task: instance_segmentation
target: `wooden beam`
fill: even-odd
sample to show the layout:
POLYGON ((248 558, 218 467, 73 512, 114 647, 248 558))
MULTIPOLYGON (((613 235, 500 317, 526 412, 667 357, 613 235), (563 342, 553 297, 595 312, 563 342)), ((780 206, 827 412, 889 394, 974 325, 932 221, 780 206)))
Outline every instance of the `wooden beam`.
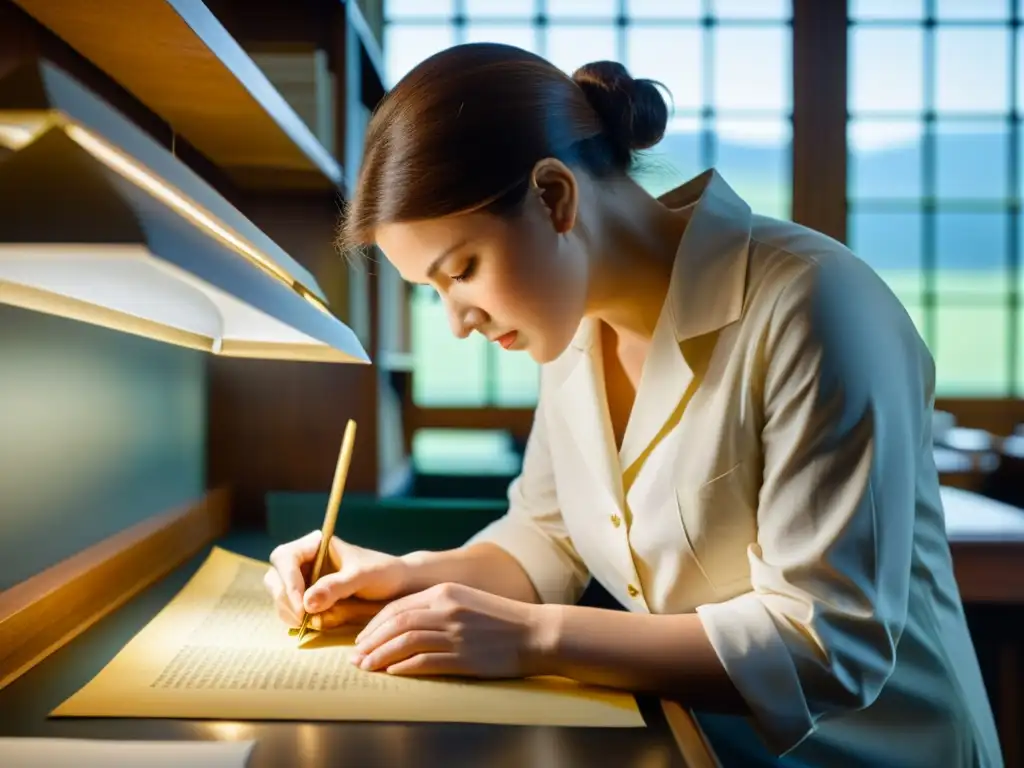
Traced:
POLYGON ((0 594, 0 688, 4 687, 155 581, 167 574, 205 546, 226 532, 228 524, 228 491, 218 488, 195 502, 148 519, 100 542, 0 594))
MULTIPOLYGON (((526 438, 532 425, 534 408, 424 407, 416 405, 411 401, 411 385, 410 394, 404 406, 411 429, 436 428, 469 429, 500 429, 509 431, 518 438, 526 438)), ((936 402, 936 410, 952 412, 960 426, 984 429, 996 435, 1010 435, 1017 425, 1024 424, 1024 399, 939 398, 936 402)))
POLYGON ((287 0, 204 0, 206 5, 247 51, 311 51, 328 46, 329 30, 327 13, 329 0, 304 0, 298 3, 287 0))
POLYGON ((846 142, 847 115, 847 0, 793 0, 793 220, 824 233, 841 242, 846 242, 847 197, 846 142))

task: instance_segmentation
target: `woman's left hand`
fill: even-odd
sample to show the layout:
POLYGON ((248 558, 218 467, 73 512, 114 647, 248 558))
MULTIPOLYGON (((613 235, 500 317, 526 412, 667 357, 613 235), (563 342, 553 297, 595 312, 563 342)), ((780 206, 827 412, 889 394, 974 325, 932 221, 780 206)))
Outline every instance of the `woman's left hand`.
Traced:
POLYGON ((463 676, 483 678, 517 678, 540 674, 542 626, 540 606, 516 601, 459 584, 445 583, 391 602, 370 621, 356 639, 356 647, 352 662, 365 670, 384 670, 391 674, 463 676))

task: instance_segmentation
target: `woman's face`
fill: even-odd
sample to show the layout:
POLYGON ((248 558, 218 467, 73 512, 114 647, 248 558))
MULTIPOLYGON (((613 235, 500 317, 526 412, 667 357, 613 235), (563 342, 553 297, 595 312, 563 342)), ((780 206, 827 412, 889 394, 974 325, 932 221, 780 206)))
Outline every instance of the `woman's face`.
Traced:
POLYGON ((575 216, 575 191, 557 185, 531 189, 520 213, 508 218, 480 212, 469 213, 440 219, 382 225, 375 234, 377 244, 405 281, 433 285, 444 303, 452 332, 460 339, 475 331, 509 350, 527 351, 537 363, 546 363, 558 357, 571 341, 585 312, 588 279, 587 260, 577 238, 570 234, 575 216))

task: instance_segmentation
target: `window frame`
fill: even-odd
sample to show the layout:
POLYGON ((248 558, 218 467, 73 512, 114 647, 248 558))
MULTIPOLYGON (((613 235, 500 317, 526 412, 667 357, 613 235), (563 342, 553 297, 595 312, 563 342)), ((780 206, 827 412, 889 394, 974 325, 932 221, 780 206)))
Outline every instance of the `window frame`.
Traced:
MULTIPOLYGON (((848 1, 792 0, 791 89, 792 99, 791 180, 791 219, 847 243, 848 233, 848 125, 851 118, 848 107, 848 55, 850 20, 848 1)), ((1024 300, 1019 291, 1021 269, 1016 227, 1010 245, 1011 319, 1006 353, 1013 389, 1007 397, 944 397, 937 399, 936 408, 964 415, 963 422, 1007 434, 1024 415, 1020 397, 1024 396, 1024 382, 1017 377, 1021 341, 1019 318, 1024 300)), ((517 441, 525 441, 533 422, 534 407, 468 406, 425 406, 414 403, 412 381, 414 372, 407 359, 404 383, 399 389, 407 445, 411 446, 411 436, 420 429, 491 429, 509 432, 517 441)), ((1011 174, 1018 174, 1018 143, 1016 133, 1011 138, 1011 174)), ((620 36, 625 34, 624 10, 627 0, 620 0, 617 21, 620 36)), ((1020 27, 1017 4, 1011 1, 1011 22, 1014 31, 1020 27)), ((1014 131, 1020 130, 1019 104, 1013 104, 1014 131)), ((934 0, 926 0, 929 10, 934 10, 934 0)), ((457 16, 463 0, 455 0, 457 16)), ((1019 214, 1019 197, 1013 203, 1019 214)), ((1013 48, 1010 55, 1024 55, 1013 48)), ((1016 65, 1010 78, 1018 77, 1016 65)), ((1017 86, 1015 78, 1013 84, 1015 98, 1017 86)))

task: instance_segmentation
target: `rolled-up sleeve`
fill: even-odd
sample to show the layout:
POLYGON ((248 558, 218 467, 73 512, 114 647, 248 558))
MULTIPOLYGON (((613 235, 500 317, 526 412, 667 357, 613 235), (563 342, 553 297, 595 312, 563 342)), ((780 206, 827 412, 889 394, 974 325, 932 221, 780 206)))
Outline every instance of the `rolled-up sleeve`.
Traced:
POLYGON ((546 433, 547 428, 543 393, 537 408, 525 451, 521 473, 510 485, 508 493, 509 508, 506 514, 483 529, 467 542, 467 546, 484 542, 494 544, 514 557, 526 573, 544 603, 572 604, 578 600, 589 580, 589 572, 574 548, 560 511, 546 433))
POLYGON ((906 312, 876 276, 861 265, 834 261, 811 265, 780 292, 765 338, 760 393, 764 416, 762 432, 763 477, 757 512, 757 542, 748 549, 752 590, 725 602, 700 606, 697 611, 711 642, 737 688, 751 708, 755 725, 776 754, 786 754, 808 736, 820 719, 871 705, 891 674, 907 614, 915 516, 915 485, 928 434, 925 423, 933 401, 934 365, 906 312))

